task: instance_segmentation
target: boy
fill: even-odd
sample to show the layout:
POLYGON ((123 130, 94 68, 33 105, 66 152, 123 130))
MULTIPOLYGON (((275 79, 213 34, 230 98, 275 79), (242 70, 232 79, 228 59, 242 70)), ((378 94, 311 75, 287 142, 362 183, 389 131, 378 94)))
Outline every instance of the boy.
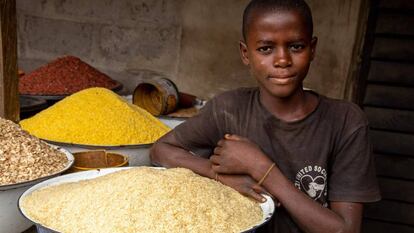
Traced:
POLYGON ((363 203, 377 201, 380 197, 376 181, 367 133, 368 124, 361 110, 354 104, 339 100, 330 99, 311 91, 303 91, 302 84, 315 53, 317 38, 313 36, 312 17, 308 5, 302 0, 252 0, 246 8, 243 17, 243 39, 240 43, 240 52, 243 63, 249 67, 252 75, 258 81, 258 88, 242 88, 222 94, 211 100, 198 116, 190 119, 160 139, 151 150, 151 160, 166 167, 186 167, 201 175, 215 179, 259 201, 263 201, 260 193, 267 192, 280 202, 280 208, 276 209, 273 219, 256 232, 309 232, 313 233, 352 232, 359 232, 362 218, 363 203))

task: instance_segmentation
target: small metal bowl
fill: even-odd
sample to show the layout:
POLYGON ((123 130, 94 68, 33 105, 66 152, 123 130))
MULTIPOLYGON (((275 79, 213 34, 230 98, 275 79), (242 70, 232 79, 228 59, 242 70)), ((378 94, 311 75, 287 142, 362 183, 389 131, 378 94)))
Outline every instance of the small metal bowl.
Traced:
POLYGON ((75 160, 74 165, 66 172, 68 173, 98 169, 108 168, 121 167, 128 166, 128 156, 123 155, 118 153, 111 153, 104 150, 92 150, 90 151, 85 151, 81 152, 73 153, 75 160))

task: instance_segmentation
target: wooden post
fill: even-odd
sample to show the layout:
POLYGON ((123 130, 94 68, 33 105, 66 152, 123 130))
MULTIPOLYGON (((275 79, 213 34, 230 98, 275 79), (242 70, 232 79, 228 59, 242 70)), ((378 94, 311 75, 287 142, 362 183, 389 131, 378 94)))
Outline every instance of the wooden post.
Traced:
POLYGON ((16 0, 0 0, 0 73, 0 117, 9 119, 15 122, 19 122, 19 99, 18 88, 17 53, 17 30, 16 7, 16 0))

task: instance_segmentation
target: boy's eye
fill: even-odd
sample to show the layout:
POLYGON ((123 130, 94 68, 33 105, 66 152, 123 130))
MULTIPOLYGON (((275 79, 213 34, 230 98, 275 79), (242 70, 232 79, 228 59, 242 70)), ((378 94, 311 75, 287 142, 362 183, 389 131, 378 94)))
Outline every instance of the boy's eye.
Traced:
POLYGON ((272 52, 272 47, 270 46, 264 46, 257 49, 257 51, 259 51, 261 53, 268 54, 272 52))
POLYGON ((301 44, 292 44, 291 46, 290 44, 290 49, 295 52, 302 51, 300 50, 304 49, 305 46, 301 44))

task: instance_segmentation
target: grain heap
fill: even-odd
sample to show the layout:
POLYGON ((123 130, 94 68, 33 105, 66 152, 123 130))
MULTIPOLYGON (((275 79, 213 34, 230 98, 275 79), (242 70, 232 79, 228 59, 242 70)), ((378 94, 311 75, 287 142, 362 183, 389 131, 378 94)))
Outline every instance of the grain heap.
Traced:
POLYGON ((31 180, 50 175, 63 170, 68 162, 66 155, 62 152, 55 149, 24 131, 16 124, 11 121, 0 118, 0 185, 5 185, 14 184, 31 180))
POLYGON ((170 129, 143 109, 135 105, 129 103, 115 93, 105 88, 89 88, 74 94, 62 100, 45 110, 30 118, 20 122, 23 129, 40 138, 53 141, 59 142, 92 145, 101 145, 114 146, 152 143, 167 132, 170 129))
POLYGON ((63 233, 76 232, 112 232, 132 233, 139 232, 157 233, 166 232, 172 233, 191 232, 210 233, 238 232, 251 227, 261 221, 262 217, 261 209, 257 203, 243 196, 236 191, 216 181, 197 175, 191 171, 183 168, 167 169, 155 169, 147 167, 140 167, 121 171, 94 179, 48 187, 34 192, 22 200, 22 208, 28 216, 43 225, 63 233))
POLYGON ((65 56, 56 59, 26 75, 22 76, 19 81, 19 91, 21 94, 32 95, 68 95, 90 87, 104 87, 109 89, 113 89, 119 86, 119 84, 108 76, 102 73, 77 57, 71 56, 65 56))

